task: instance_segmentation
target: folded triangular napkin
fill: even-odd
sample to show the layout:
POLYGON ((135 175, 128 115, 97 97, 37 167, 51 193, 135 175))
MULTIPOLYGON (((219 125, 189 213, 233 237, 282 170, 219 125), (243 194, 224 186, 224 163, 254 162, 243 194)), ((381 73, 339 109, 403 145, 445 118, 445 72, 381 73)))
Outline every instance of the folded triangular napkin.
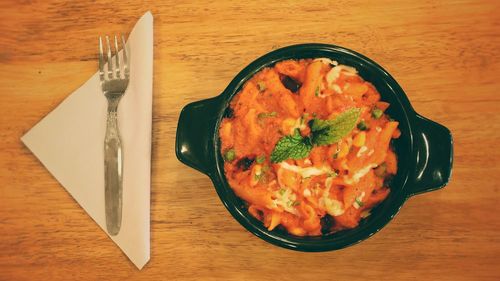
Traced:
MULTIPOLYGON (((106 233, 104 190, 104 143, 107 102, 101 91, 97 72, 89 80, 73 93, 21 138, 24 143, 73 197, 106 233)), ((152 101, 153 51, 153 18, 151 13, 147 12, 139 20, 128 37, 127 46, 130 56, 130 80, 128 88, 120 102, 118 110, 118 119, 123 148, 123 204, 121 229, 118 235, 110 237, 140 270, 150 259, 150 200, 152 101)), ((98 50, 97 38, 94 49, 98 50)))

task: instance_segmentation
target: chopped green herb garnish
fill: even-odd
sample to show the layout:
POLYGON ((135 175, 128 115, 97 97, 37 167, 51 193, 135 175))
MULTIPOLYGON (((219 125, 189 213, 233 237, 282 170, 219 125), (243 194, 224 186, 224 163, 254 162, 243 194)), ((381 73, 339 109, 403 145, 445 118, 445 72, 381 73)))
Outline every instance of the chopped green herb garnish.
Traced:
POLYGON ((259 173, 261 174, 255 174, 254 178, 257 182, 258 181, 263 177, 264 173, 259 173))
POLYGON ((266 165, 265 164, 262 168, 262 172, 264 173, 268 171, 269 171, 270 167, 266 165))
POLYGON ((293 205, 294 207, 300 205, 300 201, 295 201, 292 203, 292 207, 293 205))
POLYGON ((336 177, 339 175, 334 171, 332 172, 327 173, 328 177, 336 177))
POLYGON ((230 162, 234 160, 236 155, 235 154, 235 150, 233 149, 229 149, 224 153, 223 157, 225 161, 230 162))
POLYGON ((355 198, 355 202, 357 203, 359 207, 362 207, 364 204, 362 201, 357 198, 355 198))
POLYGON ((378 119, 383 115, 383 111, 380 109, 375 107, 372 111, 372 117, 376 119, 378 119))
POLYGON ((273 112, 275 111, 268 113, 260 113, 256 116, 260 119, 271 117, 275 117, 277 116, 277 112, 273 112))
POLYGON ((279 193, 281 196, 285 194, 284 193, 287 191, 283 188, 282 187, 279 191, 279 193))
POLYGON ((260 164, 264 162, 266 160, 266 156, 265 155, 261 155, 256 158, 256 163, 260 164))
POLYGON ((315 96, 318 97, 320 93, 320 89, 318 86, 315 91, 315 96))
POLYGON ((368 127, 364 120, 362 120, 362 121, 358 123, 357 128, 362 131, 364 131, 368 129, 368 127))
POLYGON ((266 90, 266 86, 264 82, 263 81, 259 81, 257 84, 257 87, 260 92, 262 92, 266 90))
POLYGON ((337 159, 338 157, 339 152, 337 152, 333 154, 333 159, 337 159))

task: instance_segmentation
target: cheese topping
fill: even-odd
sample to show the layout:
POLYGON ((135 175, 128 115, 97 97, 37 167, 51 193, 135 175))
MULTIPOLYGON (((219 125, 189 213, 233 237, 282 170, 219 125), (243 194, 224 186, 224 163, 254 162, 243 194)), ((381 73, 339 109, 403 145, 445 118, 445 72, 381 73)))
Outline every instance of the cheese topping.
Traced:
POLYGON ((359 150, 356 155, 357 158, 360 158, 363 154, 364 153, 369 149, 365 146, 362 146, 359 150))
POLYGON ((306 197, 308 197, 312 195, 310 190, 306 188, 305 190, 304 188, 303 195, 306 197))
POLYGON ((376 164, 370 164, 362 168, 355 173, 350 179, 348 177, 344 176, 344 182, 348 184, 358 183, 360 179, 366 175, 371 169, 377 166, 376 164))
POLYGON ((362 202, 363 197, 364 199, 365 193, 366 192, 362 192, 357 198, 356 196, 356 199, 354 203, 353 202, 353 206, 355 209, 359 209, 360 208, 362 204, 361 205, 357 202, 362 202))
POLYGON ((357 70, 355 68, 343 65, 338 65, 336 66, 335 66, 328 72, 326 76, 326 80, 328 83, 330 85, 336 81, 340 76, 341 71, 344 75, 353 76, 357 74, 357 70))
POLYGON ((293 205, 297 198, 295 194, 288 188, 282 188, 279 190, 274 192, 274 196, 277 198, 273 200, 273 209, 279 206, 280 206, 286 211, 293 214, 297 215, 299 213, 293 205))
POLYGON ((330 192, 330 188, 326 188, 324 191, 319 203, 325 208, 326 212, 332 216, 339 216, 343 214, 345 210, 342 202, 335 199, 332 199, 328 197, 328 196, 330 192))
POLYGON ((325 187, 329 189, 331 187, 333 179, 332 177, 329 177, 325 179, 325 187))
POLYGON ((339 85, 335 84, 332 84, 332 89, 336 92, 340 94, 342 93, 342 90, 339 85))
POLYGON ((309 178, 307 177, 322 175, 324 174, 333 172, 329 167, 325 166, 324 165, 321 169, 314 167, 309 167, 303 168, 295 165, 291 165, 286 162, 281 162, 280 164, 281 168, 289 170, 295 172, 299 174, 304 178, 309 178))
POLYGON ((328 58, 318 58, 313 61, 320 61, 325 64, 338 65, 338 62, 330 59, 328 58))
POLYGON ((331 85, 339 78, 341 70, 342 70, 341 66, 335 66, 328 72, 326 76, 326 80, 329 86, 330 85, 331 85))

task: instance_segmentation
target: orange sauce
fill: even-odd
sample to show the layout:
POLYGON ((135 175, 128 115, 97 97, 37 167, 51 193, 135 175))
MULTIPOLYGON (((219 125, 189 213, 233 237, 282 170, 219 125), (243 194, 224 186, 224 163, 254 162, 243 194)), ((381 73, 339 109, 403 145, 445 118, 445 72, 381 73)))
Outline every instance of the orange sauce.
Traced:
POLYGON ((221 142, 221 152, 226 159, 224 166, 226 178, 234 192, 247 203, 249 213, 261 221, 270 231, 279 226, 296 236, 316 236, 358 226, 360 220, 369 215, 369 211, 387 197, 390 191, 386 180, 397 173, 397 158, 391 146, 391 139, 399 137, 398 122, 392 120, 383 112, 391 105, 380 100, 380 95, 374 86, 360 77, 354 68, 337 64, 327 59, 282 60, 272 67, 263 69, 252 77, 230 103, 232 115, 223 119, 219 131, 221 142), (297 132, 306 139, 311 133, 311 119, 331 120, 350 109, 356 109, 360 112, 354 128, 340 139, 331 144, 313 146, 307 156, 299 159, 289 159, 276 163, 270 161, 273 151, 280 140, 297 132))

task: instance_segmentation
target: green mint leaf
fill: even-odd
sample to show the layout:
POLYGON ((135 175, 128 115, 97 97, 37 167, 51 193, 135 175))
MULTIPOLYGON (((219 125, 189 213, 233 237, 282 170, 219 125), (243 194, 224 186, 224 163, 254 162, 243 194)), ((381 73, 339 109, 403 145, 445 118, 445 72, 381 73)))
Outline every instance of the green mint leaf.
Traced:
POLYGON ((345 111, 338 116, 334 119, 330 120, 323 120, 315 118, 311 125, 312 136, 311 137, 312 143, 315 145, 328 145, 338 141, 343 137, 351 132, 355 128, 357 120, 360 115, 360 109, 356 108, 352 108, 345 111))
POLYGON ((302 139, 302 137, 300 133, 300 129, 299 128, 295 128, 294 133, 292 137, 298 139, 302 139))
POLYGON ((276 145, 271 155, 271 162, 278 163, 288 159, 302 159, 308 156, 312 148, 309 138, 303 138, 300 134, 298 128, 292 136, 286 136, 280 139, 276 145))

